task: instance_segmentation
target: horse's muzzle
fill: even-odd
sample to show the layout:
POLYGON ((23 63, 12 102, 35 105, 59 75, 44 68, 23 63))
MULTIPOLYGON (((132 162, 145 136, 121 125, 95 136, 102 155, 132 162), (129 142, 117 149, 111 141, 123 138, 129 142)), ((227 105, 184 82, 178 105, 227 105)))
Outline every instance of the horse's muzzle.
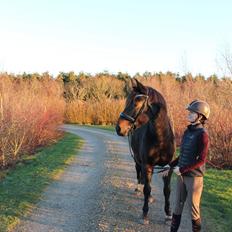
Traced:
POLYGON ((117 134, 117 135, 122 136, 124 135, 121 133, 121 129, 119 125, 116 125, 115 129, 117 134))

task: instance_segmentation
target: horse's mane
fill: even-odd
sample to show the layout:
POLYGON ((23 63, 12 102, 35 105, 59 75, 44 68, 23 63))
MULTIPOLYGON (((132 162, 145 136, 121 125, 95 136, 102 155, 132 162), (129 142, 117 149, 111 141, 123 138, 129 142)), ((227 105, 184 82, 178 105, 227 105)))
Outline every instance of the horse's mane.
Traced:
POLYGON ((155 103, 159 103, 165 110, 167 110, 167 106, 166 102, 164 98, 161 94, 161 93, 154 89, 155 88, 150 87, 146 87, 147 89, 147 93, 149 97, 149 103, 151 104, 155 103))
POLYGON ((166 102, 164 98, 161 93, 160 93, 156 90, 151 87, 146 87, 148 91, 149 100, 151 104, 156 103, 158 103, 161 107, 162 108, 161 113, 159 116, 159 120, 161 124, 160 123, 161 128, 163 125, 163 128, 166 122, 169 128, 170 127, 174 134, 174 127, 173 123, 172 118, 169 111, 168 111, 166 102), (167 122, 168 120, 168 124, 167 122))

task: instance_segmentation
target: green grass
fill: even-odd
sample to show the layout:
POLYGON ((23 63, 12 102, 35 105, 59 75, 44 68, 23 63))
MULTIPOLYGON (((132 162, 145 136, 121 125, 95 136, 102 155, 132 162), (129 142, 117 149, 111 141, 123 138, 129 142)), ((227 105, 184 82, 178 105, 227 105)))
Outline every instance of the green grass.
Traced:
POLYGON ((202 199, 202 215, 204 219, 208 231, 219 232, 227 232, 232 231, 232 170, 223 170, 207 169, 204 179, 204 189, 202 199))
POLYGON ((55 144, 45 148, 37 154, 27 158, 21 163, 17 164, 15 168, 1 173, 3 177, 0 183, 0 231, 2 232, 10 230, 19 222, 19 218, 28 214, 33 208, 40 198, 42 193, 47 185, 61 174, 65 167, 68 166, 75 156, 82 143, 79 137, 73 134, 65 133, 65 136, 55 144))

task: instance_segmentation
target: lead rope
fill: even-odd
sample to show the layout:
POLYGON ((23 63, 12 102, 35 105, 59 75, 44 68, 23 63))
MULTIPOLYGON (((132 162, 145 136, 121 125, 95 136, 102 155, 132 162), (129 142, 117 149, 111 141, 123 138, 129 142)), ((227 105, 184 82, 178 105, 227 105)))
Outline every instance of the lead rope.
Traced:
POLYGON ((134 153, 131 146, 132 134, 131 130, 128 134, 128 137, 129 149, 131 156, 135 162, 136 162, 135 158, 134 153))
POLYGON ((131 156, 135 162, 136 163, 137 163, 135 157, 134 153, 132 149, 131 144, 133 132, 135 130, 136 126, 135 127, 135 122, 137 118, 140 114, 141 113, 143 112, 144 108, 147 103, 149 97, 148 94, 144 96, 146 96, 146 97, 145 101, 144 101, 142 106, 139 111, 135 117, 135 119, 133 123, 132 129, 129 131, 128 136, 129 149, 131 156))

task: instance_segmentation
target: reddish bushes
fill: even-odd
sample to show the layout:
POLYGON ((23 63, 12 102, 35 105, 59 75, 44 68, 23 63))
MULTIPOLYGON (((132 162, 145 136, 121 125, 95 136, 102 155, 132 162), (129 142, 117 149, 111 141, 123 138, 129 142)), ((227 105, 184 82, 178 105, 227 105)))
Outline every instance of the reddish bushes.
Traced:
MULTIPOLYGON (((99 74, 95 76, 91 76, 80 74, 78 76, 72 73, 63 73, 59 75, 57 80, 54 80, 46 74, 42 76, 36 74, 32 75, 23 74, 22 78, 13 78, 8 75, 0 74, 0 166, 6 166, 16 161, 21 154, 31 152, 38 146, 46 144, 57 138, 58 134, 57 127, 63 120, 64 111, 66 122, 82 124, 114 124, 124 107, 125 101, 125 97, 128 91, 126 84, 128 80, 128 75, 120 74, 114 76, 107 73, 99 74), (65 96, 66 106, 66 110, 63 95, 63 91, 65 96)), ((179 144, 184 130, 187 124, 185 106, 193 100, 198 99, 206 100, 210 104, 211 110, 211 115, 206 127, 208 128, 211 141, 211 145, 209 158, 217 165, 226 166, 232 166, 232 94, 232 81, 224 79, 220 80, 213 78, 206 80, 201 76, 193 78, 190 74, 180 80, 175 74, 169 73, 164 74, 160 74, 137 76, 144 84, 153 87, 162 93, 167 101, 170 115, 174 125, 177 144, 179 144)))
POLYGON ((0 167, 4 167, 14 163, 17 161, 20 155, 31 152, 37 147, 51 142, 59 136, 57 129, 57 126, 63 121, 64 103, 62 95, 63 91, 62 86, 58 82, 51 79, 38 80, 34 79, 27 80, 10 77, 7 75, 1 74, 0 79, 0 167))

